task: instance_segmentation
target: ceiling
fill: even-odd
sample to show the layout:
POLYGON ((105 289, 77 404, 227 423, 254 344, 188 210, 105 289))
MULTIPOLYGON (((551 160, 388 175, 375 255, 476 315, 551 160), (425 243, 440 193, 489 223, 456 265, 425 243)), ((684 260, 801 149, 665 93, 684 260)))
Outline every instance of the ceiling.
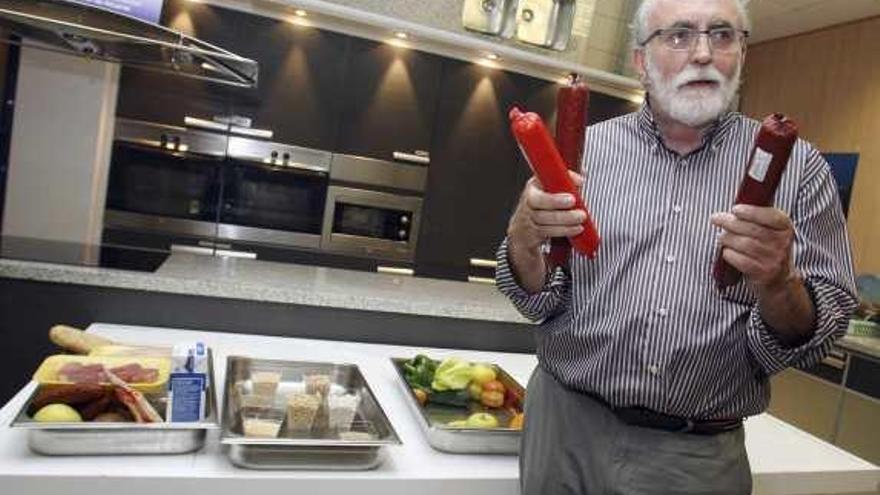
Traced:
POLYGON ((749 11, 753 26, 750 43, 755 43, 811 31, 838 24, 880 15, 880 0, 750 0, 749 11))

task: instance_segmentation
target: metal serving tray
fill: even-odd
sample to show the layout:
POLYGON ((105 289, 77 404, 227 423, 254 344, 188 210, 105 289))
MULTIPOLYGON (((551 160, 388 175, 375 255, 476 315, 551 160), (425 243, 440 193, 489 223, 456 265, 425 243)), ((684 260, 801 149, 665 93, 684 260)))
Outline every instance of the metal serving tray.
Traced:
POLYGON ((213 359, 209 351, 208 383, 205 421, 193 423, 41 423, 33 421, 26 413, 40 386, 31 383, 33 391, 16 416, 10 427, 28 430, 28 446, 35 453, 46 455, 150 455, 182 454, 199 450, 204 445, 207 431, 219 428, 216 395, 213 374, 213 359))
POLYGON ((243 468, 256 469, 368 470, 378 467, 386 457, 386 446, 401 443, 394 429, 356 365, 255 359, 244 357, 230 356, 227 361, 224 406, 221 425, 221 442, 228 447, 228 455, 233 464, 243 468), (369 433, 372 438, 357 439, 340 439, 335 431, 316 425, 310 432, 298 434, 289 431, 286 421, 277 438, 257 438, 244 436, 241 414, 242 408, 241 390, 251 388, 250 374, 255 371, 280 373, 281 377, 271 409, 283 410, 287 394, 304 390, 304 376, 310 374, 327 374, 331 380, 330 395, 356 392, 361 398, 351 429, 355 432, 369 433))
MULTIPOLYGON (((440 451, 451 453, 482 454, 506 454, 515 455, 519 453, 521 431, 513 428, 503 427, 489 429, 452 427, 446 426, 450 421, 465 419, 471 412, 478 412, 477 408, 471 410, 449 406, 428 403, 424 406, 420 405, 413 392, 404 377, 402 366, 408 359, 392 357, 391 361, 398 375, 399 382, 417 419, 431 446, 440 451)), ((498 373, 497 379, 509 389, 514 391, 521 397, 525 397, 525 391, 521 385, 500 366, 494 365, 498 373)), ((501 424, 506 424, 510 418, 510 413, 505 411, 493 412, 501 424)))

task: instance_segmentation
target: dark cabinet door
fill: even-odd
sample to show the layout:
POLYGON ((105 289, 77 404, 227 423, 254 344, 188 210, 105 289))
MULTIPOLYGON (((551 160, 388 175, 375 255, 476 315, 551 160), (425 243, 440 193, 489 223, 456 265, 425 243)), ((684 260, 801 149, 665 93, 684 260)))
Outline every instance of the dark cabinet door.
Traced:
MULTIPOLYGON (((229 114, 230 86, 176 75, 125 66, 121 72, 119 93, 117 103, 117 116, 175 125, 183 125, 186 116, 209 120, 215 117, 229 114)), ((182 0, 167 0, 163 12, 161 23, 173 29, 234 52, 238 24, 235 19, 242 14, 204 4, 182 0)))
POLYGON ((428 186, 417 255, 416 271, 423 275, 460 279, 467 279, 470 258, 493 258, 498 245, 504 236, 509 217, 530 174, 510 133, 507 114, 512 105, 540 113, 551 127, 558 84, 467 63, 448 61, 445 66, 432 147, 428 186))
POLYGON ((443 59, 437 56, 384 43, 352 38, 343 91, 344 106, 340 123, 338 148, 341 152, 387 160, 391 160, 395 151, 407 153, 430 150, 439 93, 443 59))
POLYGON ((339 116, 339 103, 347 42, 348 37, 267 17, 239 14, 239 36, 232 49, 236 54, 257 60, 260 69, 258 87, 249 89, 233 89, 232 114, 250 118, 252 128, 272 130, 272 141, 325 150, 333 150, 339 116))

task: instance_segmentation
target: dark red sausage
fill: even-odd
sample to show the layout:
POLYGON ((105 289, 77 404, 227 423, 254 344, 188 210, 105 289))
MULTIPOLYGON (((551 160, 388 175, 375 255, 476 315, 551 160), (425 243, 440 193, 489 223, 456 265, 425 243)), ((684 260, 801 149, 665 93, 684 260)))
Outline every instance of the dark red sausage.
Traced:
MULTIPOLYGON (((745 176, 740 186, 735 200, 735 204, 745 204, 765 207, 772 205, 775 193, 790 156, 793 147, 798 137, 798 130, 795 122, 782 114, 776 113, 765 118, 759 130, 748 164, 745 176)), ((719 250, 713 269, 713 275, 719 288, 722 289, 738 282, 742 274, 723 259, 719 250)))
MULTIPOLYGON (((579 81, 577 75, 572 75, 569 84, 559 89, 557 96, 556 141, 560 154, 570 170, 580 172, 581 164, 583 155, 585 131, 587 123, 587 112, 589 100, 589 91, 587 85, 579 81)), ((552 238, 549 261, 551 267, 567 265, 570 253, 570 243, 567 238, 552 238)))

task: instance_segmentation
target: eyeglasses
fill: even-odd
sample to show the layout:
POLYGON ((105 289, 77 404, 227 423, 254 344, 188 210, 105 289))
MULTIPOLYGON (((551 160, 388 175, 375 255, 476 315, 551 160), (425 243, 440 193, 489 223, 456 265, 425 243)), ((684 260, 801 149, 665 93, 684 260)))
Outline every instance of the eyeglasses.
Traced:
POLYGON ((708 39, 711 50, 721 52, 729 52, 738 49, 742 40, 748 37, 749 32, 745 30, 738 30, 732 27, 718 27, 702 30, 684 27, 676 28, 659 29, 655 31, 638 46, 643 47, 655 38, 659 40, 665 48, 675 51, 692 51, 700 37, 705 34, 708 39))

